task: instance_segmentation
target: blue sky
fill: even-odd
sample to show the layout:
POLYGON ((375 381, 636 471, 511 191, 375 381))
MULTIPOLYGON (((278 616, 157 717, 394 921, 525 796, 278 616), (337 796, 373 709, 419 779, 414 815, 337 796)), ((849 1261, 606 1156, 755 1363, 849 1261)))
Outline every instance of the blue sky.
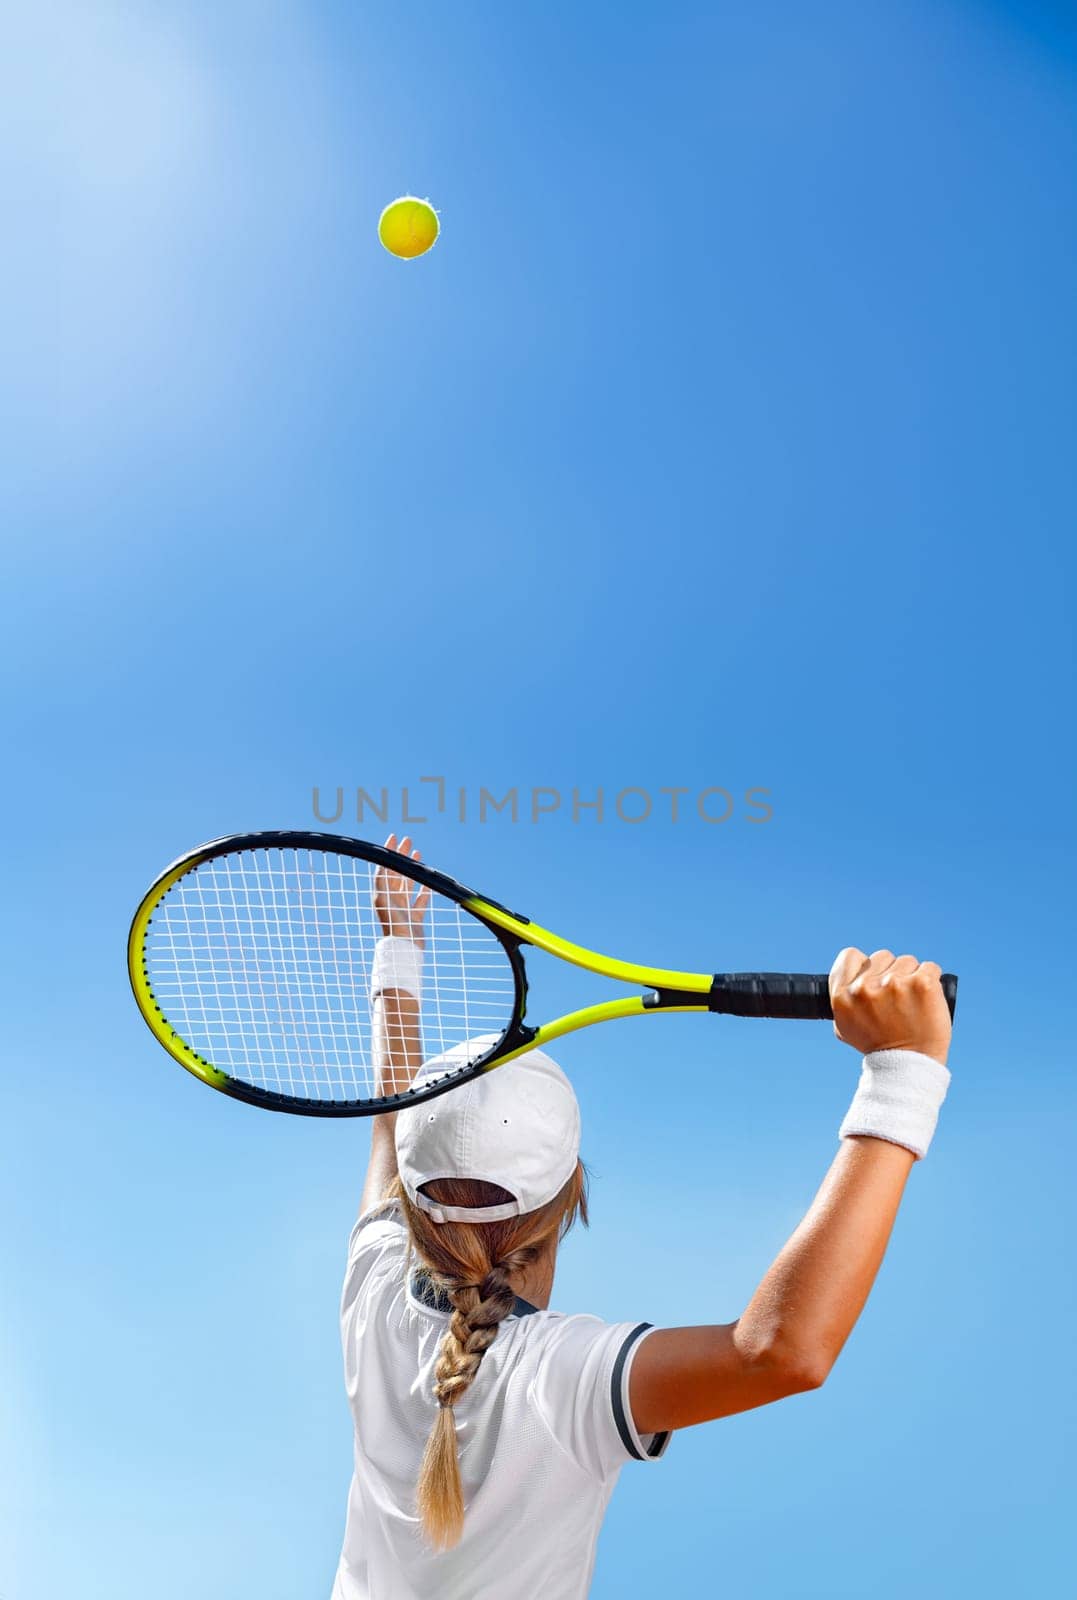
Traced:
MULTIPOLYGON (((351 1454, 335 1317, 343 1251, 366 1165, 367 1126, 271 1117, 215 1097, 168 1062, 141 1025, 125 986, 123 939, 137 897, 167 859, 220 832, 308 823, 313 786, 399 790, 439 773, 452 789, 648 790, 652 819, 468 823, 433 813, 420 832, 428 859, 576 939, 664 965, 825 969, 842 943, 909 948, 962 974, 952 1090, 930 1158, 915 1170, 880 1283, 830 1382, 818 1393, 676 1437, 660 1466, 625 1469, 600 1542, 594 1596, 725 1587, 765 1599, 1057 1592, 1069 1567, 1071 1377, 1055 1369, 1073 1313, 1071 1167, 1072 579, 1077 103, 1073 17, 1050 3, 623 5, 73 5, 10 6, 0 53, 3 627, 9 906, 2 1254, 0 1590, 17 1600, 255 1600, 326 1595, 338 1551, 351 1454), (424 261, 395 263, 374 236, 380 207, 410 189, 442 209, 443 239, 424 261), (660 788, 770 790, 772 821, 661 819, 660 788)), ((553 1306, 669 1325, 735 1318, 830 1162, 858 1063, 823 1027, 672 1018, 577 1036, 560 1051, 582 1100, 595 1223, 564 1246, 553 1306)))

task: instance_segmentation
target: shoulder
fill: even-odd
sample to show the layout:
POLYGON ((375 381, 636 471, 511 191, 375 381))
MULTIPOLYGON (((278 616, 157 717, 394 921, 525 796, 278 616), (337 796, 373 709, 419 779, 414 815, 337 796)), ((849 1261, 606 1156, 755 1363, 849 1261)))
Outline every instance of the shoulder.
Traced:
POLYGON ((398 1201, 394 1199, 369 1208, 358 1216, 349 1236, 345 1293, 354 1292, 363 1281, 380 1268, 390 1266, 396 1269, 406 1260, 409 1244, 407 1228, 398 1201))
POLYGON ((353 1226, 349 1240, 349 1257, 359 1249, 366 1249, 407 1239, 407 1229, 399 1202, 394 1198, 377 1204, 360 1213, 353 1226))

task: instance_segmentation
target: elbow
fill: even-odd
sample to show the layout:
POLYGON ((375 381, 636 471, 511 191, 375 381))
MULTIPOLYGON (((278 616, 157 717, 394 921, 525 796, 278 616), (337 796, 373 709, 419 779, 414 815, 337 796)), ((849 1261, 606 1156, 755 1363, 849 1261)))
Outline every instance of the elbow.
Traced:
POLYGON ((764 1348, 753 1352, 753 1365, 767 1372, 781 1392, 789 1395, 819 1389, 825 1382, 834 1364, 834 1356, 820 1347, 805 1347, 778 1340, 764 1348))
POLYGON ((829 1375, 833 1364, 828 1357, 820 1353, 813 1353, 789 1361, 785 1373, 786 1380, 791 1386, 791 1392, 796 1393, 812 1391, 822 1387, 829 1375))

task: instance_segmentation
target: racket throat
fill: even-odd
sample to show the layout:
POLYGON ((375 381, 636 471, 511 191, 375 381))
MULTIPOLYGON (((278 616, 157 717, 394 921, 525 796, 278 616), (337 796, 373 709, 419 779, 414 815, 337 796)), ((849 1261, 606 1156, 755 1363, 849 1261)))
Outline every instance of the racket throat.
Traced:
POLYGON ((642 998, 643 1011, 682 1011, 686 1010, 703 1011, 710 1009, 708 994, 695 990, 683 990, 663 987, 654 989, 642 998))

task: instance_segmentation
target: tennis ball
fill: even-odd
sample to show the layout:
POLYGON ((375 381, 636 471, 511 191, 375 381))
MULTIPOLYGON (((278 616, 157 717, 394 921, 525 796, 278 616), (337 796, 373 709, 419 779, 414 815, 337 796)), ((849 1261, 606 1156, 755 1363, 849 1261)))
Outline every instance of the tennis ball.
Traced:
POLYGON ((391 254, 404 259, 415 258, 427 252, 437 240, 440 227, 437 213, 428 201, 411 196, 402 196, 386 206, 379 219, 378 234, 382 244, 391 254))

